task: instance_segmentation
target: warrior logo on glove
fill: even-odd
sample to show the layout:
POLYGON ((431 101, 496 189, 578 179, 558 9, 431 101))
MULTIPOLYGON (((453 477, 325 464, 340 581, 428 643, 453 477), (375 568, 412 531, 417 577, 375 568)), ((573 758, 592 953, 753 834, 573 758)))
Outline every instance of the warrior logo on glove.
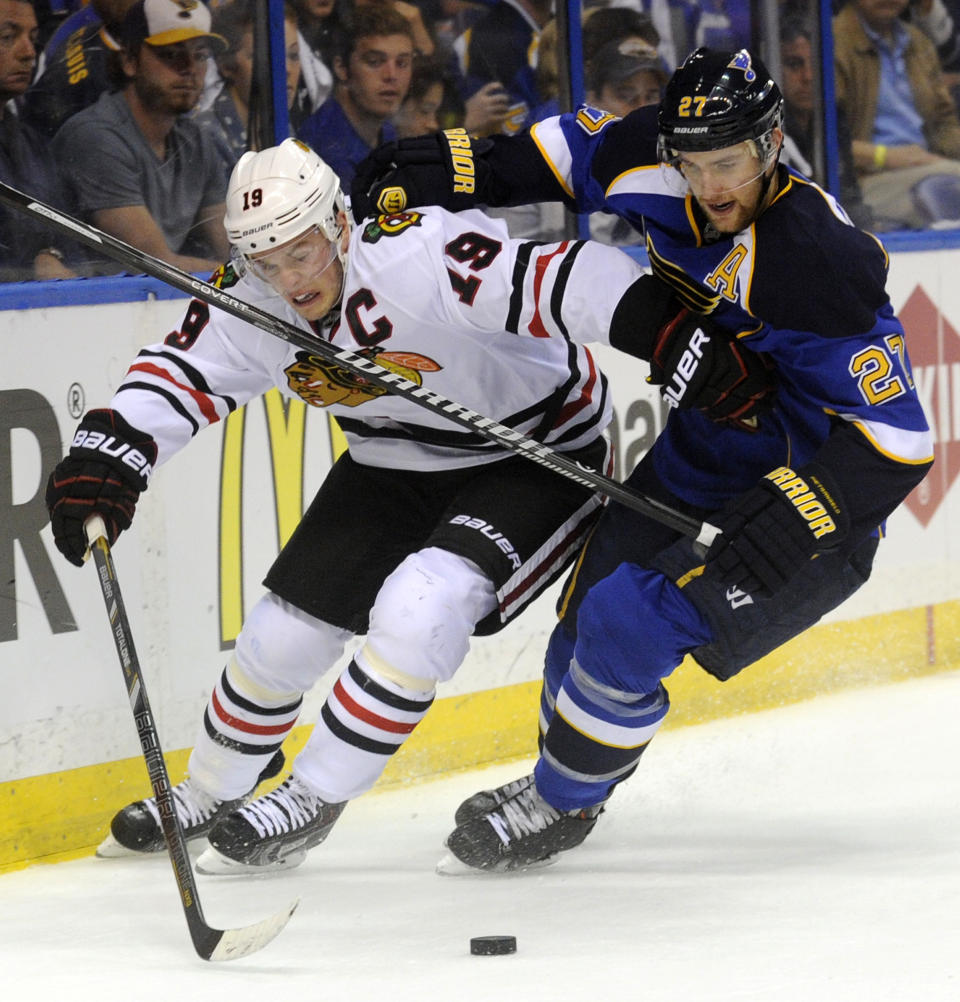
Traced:
POLYGON ((407 202, 407 196, 404 188, 395 186, 390 186, 383 189, 378 198, 376 204, 377 208, 382 215, 393 215, 398 214, 406 208, 407 202))
POLYGON ((475 190, 475 182, 476 178, 473 151, 471 140, 464 128, 445 129, 443 134, 449 146, 451 161, 453 169, 453 192, 458 193, 473 194, 475 190))
POLYGON ((810 479, 817 491, 812 490, 805 480, 788 467, 782 466, 767 474, 765 478, 779 488, 801 516, 806 520, 809 529, 817 540, 829 534, 837 531, 837 524, 828 512, 825 504, 829 504, 836 513, 840 510, 838 505, 820 479, 812 475, 810 479))
MULTIPOLYGON (((441 134, 447 145, 447 150, 451 170, 452 192, 473 195, 476 187, 476 177, 472 141, 464 128, 445 129, 441 134)), ((376 201, 376 206, 381 213, 392 214, 400 212, 407 207, 408 201, 406 189, 400 186, 392 185, 383 188, 376 201)))
POLYGON ((840 490, 827 468, 820 463, 812 463, 798 471, 786 466, 776 468, 763 477, 755 487, 732 501, 713 522, 722 531, 705 555, 705 574, 749 595, 769 597, 777 593, 816 556, 843 543, 849 530, 850 520, 840 490))
POLYGON ((351 198, 353 214, 356 221, 381 213, 390 214, 421 205, 440 205, 453 211, 472 208, 482 190, 483 154, 493 146, 491 139, 474 139, 462 128, 454 128, 422 136, 407 138, 384 144, 376 149, 357 166, 353 181, 351 198))

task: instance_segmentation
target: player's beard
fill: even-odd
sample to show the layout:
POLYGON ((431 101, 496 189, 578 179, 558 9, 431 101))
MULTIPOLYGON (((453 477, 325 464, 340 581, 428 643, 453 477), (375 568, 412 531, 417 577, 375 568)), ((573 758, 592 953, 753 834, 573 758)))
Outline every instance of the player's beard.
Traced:
POLYGON ((756 221, 767 203, 776 167, 772 171, 766 172, 749 183, 758 185, 753 199, 735 200, 737 210, 726 218, 718 218, 703 199, 697 198, 700 207, 714 231, 721 236, 729 237, 744 230, 756 221))

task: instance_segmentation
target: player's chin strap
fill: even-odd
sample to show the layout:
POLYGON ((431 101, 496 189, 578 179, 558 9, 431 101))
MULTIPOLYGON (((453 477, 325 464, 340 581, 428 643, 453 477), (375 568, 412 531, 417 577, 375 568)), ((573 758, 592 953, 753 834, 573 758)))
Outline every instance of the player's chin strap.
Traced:
POLYGON ((753 215, 754 220, 760 215, 766 198, 773 180, 776 175, 779 161, 779 150, 775 157, 772 167, 769 171, 769 173, 765 170, 762 178, 760 190, 753 215))
MULTIPOLYGON (((773 180, 777 173, 781 153, 783 146, 782 138, 781 141, 772 152, 772 164, 764 168, 761 184, 761 188, 752 217, 755 220, 760 215, 766 198, 773 180)), ((755 142, 762 142, 760 139, 755 142)))
POLYGON ((582 465, 542 443, 385 368, 365 356, 320 339, 180 269, 0 182, 0 201, 45 223, 127 266, 132 271, 148 274, 273 336, 333 362, 353 374, 473 432, 506 449, 671 528, 694 540, 705 552, 720 530, 656 499, 640 493, 582 465))

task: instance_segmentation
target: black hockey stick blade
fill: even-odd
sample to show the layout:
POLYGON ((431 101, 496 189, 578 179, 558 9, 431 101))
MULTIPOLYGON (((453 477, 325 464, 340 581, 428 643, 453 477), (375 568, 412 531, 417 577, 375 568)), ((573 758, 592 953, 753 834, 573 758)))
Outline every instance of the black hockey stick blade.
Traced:
POLYGON ((222 930, 207 925, 202 909, 184 835, 175 808, 171 786, 118 580, 104 524, 98 515, 87 520, 85 528, 100 585, 148 773, 158 808, 163 833, 192 941, 198 956, 210 961, 233 960, 256 952, 277 936, 286 925, 298 905, 299 899, 283 910, 261 921, 245 927, 222 930))
POLYGON ((210 305, 217 307, 273 336, 334 362, 350 372, 476 433, 509 450, 678 531, 694 540, 705 551, 720 532, 717 528, 579 464, 553 449, 379 365, 374 361, 350 350, 337 347, 304 331, 98 229, 33 198, 0 181, 0 200, 23 212, 43 220, 56 229, 131 268, 156 278, 210 305))

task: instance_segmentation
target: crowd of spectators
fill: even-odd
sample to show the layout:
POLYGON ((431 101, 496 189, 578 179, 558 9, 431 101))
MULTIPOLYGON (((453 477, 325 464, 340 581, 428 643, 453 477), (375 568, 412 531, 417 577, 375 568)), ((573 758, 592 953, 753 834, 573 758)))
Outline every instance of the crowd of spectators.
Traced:
MULTIPOLYGON (((265 26, 255 0, 0 0, 0 179, 89 221, 156 256, 192 271, 209 271, 226 255, 220 218, 226 179, 240 155, 263 141, 253 123, 264 107, 256 54, 266 51, 256 39, 265 26)), ((290 134, 310 144, 335 168, 348 191, 354 168, 372 147, 387 140, 462 124, 474 136, 517 132, 566 107, 554 0, 286 0, 283 33, 290 134)), ((856 224, 871 230, 960 226, 960 0, 834 0, 834 38, 839 200, 856 224)), ((658 101, 669 72, 698 44, 734 48, 750 43, 749 5, 739 0, 584 0, 581 27, 585 100, 617 116, 658 101)), ((767 61, 777 67, 786 102, 784 158, 792 167, 826 184, 816 0, 779 0, 779 51, 767 61)), ((0 281, 106 273, 116 268, 4 209, 0 213, 0 281)), ((555 206, 509 220, 517 235, 555 235, 567 224, 555 206)), ((591 232, 602 239, 630 242, 638 234, 596 221, 591 232)))

